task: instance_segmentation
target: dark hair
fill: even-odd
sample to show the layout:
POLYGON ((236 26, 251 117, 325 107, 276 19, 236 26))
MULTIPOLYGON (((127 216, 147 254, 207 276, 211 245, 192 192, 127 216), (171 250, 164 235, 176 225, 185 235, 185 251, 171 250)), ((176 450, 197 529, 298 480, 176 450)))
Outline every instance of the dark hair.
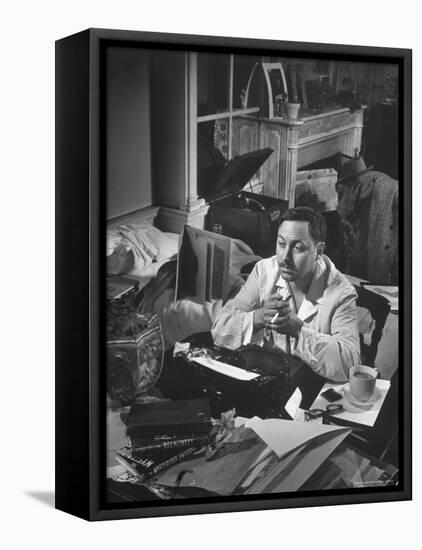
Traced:
POLYGON ((318 212, 308 207, 300 206, 301 207, 290 208, 281 216, 279 226, 280 227, 284 221, 304 221, 309 223, 309 233, 311 237, 316 243, 321 242, 325 242, 326 234, 326 224, 322 215, 318 212))

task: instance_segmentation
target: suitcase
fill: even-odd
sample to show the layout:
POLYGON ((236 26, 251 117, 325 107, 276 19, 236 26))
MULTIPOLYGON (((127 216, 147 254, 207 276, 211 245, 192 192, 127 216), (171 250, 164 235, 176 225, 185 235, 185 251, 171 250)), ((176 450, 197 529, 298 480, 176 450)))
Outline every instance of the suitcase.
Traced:
POLYGON ((288 201, 241 190, 273 152, 271 148, 266 148, 233 158, 223 169, 214 187, 214 193, 206 198, 210 205, 206 224, 206 228, 211 231, 217 226, 221 226, 221 233, 230 237, 240 239, 250 246, 255 254, 265 257, 274 255, 280 216, 288 209, 288 201))

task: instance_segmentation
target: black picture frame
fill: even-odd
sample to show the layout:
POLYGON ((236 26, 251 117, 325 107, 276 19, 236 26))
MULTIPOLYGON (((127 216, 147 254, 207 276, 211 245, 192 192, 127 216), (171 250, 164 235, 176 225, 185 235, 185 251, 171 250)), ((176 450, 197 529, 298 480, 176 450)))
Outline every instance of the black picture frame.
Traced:
POLYGON ((412 144, 411 69, 412 57, 411 50, 374 47, 245 39, 98 29, 89 29, 56 42, 56 508, 88 520, 101 520, 296 507, 407 500, 412 498, 411 417, 411 177, 412 144), (400 439, 400 484, 394 488, 368 489, 322 493, 301 493, 280 497, 276 495, 211 499, 127 503, 122 505, 107 505, 104 501, 105 382, 103 373, 104 351, 103 341, 105 312, 104 294, 105 286, 104 147, 105 121, 101 99, 104 86, 104 57, 102 51, 106 44, 122 44, 144 48, 209 51, 277 54, 281 52, 299 57, 347 59, 399 64, 399 103, 400 259, 400 368, 399 383, 400 439))

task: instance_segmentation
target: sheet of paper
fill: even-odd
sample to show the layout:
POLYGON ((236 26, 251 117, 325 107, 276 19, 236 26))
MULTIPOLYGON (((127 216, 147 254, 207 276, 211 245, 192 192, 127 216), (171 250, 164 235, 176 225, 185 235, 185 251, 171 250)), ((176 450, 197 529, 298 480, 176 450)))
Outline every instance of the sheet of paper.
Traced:
POLYGON ((123 474, 127 471, 125 467, 120 464, 118 464, 114 466, 109 466, 107 467, 106 476, 108 478, 115 478, 123 474))
POLYGON ((341 469, 341 477, 345 484, 350 487, 357 483, 362 482, 361 469, 362 459, 358 457, 356 453, 351 449, 344 449, 344 451, 329 459, 341 469))
POLYGON ((248 371, 207 357, 196 357, 193 361, 205 367, 220 373, 239 380, 245 381, 249 381, 255 378, 259 377, 259 374, 248 371))
MULTIPOLYGON (((306 416, 306 412, 307 412, 305 409, 299 408, 296 413, 295 418, 294 416, 294 421, 299 422, 305 422, 309 421, 306 416)), ((322 418, 316 418, 311 420, 313 422, 317 423, 322 424, 322 418)))
POLYGON ((243 481, 239 484, 241 488, 246 489, 258 478, 261 473, 274 459, 275 455, 272 450, 267 446, 263 451, 257 458, 248 471, 243 481))
POLYGON ((297 491, 311 476, 345 438, 349 434, 351 429, 335 433, 327 433, 318 439, 314 441, 312 445, 308 445, 301 453, 296 460, 291 463, 291 467, 286 470, 277 478, 264 489, 264 492, 271 492, 273 493, 297 491))
POLYGON ((193 486, 202 488, 218 494, 230 495, 249 471, 250 465, 254 464, 265 448, 265 444, 250 430, 240 428, 232 437, 233 441, 237 438, 243 429, 242 438, 234 442, 227 442, 211 459, 207 459, 203 451, 198 451, 198 454, 180 463, 174 465, 156 476, 158 482, 165 485, 174 486, 178 484, 178 479, 181 472, 185 472, 179 486, 193 486))
POLYGON ((107 422, 106 431, 107 459, 107 467, 115 466, 118 464, 116 460, 115 451, 129 444, 129 439, 127 435, 127 427, 123 422, 121 418, 121 412, 107 409, 107 413, 106 422, 107 422))
MULTIPOLYGON (((369 406, 363 403, 360 407, 355 402, 351 403, 345 397, 342 399, 335 402, 343 405, 344 409, 344 412, 334 415, 343 420, 372 427, 375 423, 377 417, 390 387, 390 381, 387 380, 377 379, 376 383, 376 387, 378 391, 379 398, 369 405, 369 406)), ((312 405, 310 409, 324 409, 328 405, 328 401, 321 397, 321 393, 332 387, 336 391, 343 394, 345 385, 337 384, 332 384, 326 383, 312 405)))
POLYGON ((173 357, 177 356, 179 353, 183 353, 187 352, 190 348, 190 343, 188 342, 175 342, 174 346, 173 357))
POLYGON ((269 484, 270 484, 284 472, 288 471, 289 467, 294 464, 298 457, 306 447, 306 443, 283 457, 279 460, 273 452, 274 459, 272 463, 265 464, 263 471, 258 471, 257 475, 255 475, 255 478, 250 480, 250 483, 245 492, 245 494, 259 494, 263 492, 269 484))
POLYGON ((285 406, 285 409, 292 419, 295 419, 301 403, 302 399, 302 394, 299 388, 296 388, 296 389, 293 393, 288 401, 285 406))
POLYGON ((261 420, 261 418, 257 416, 250 418, 240 416, 236 416, 234 419, 234 424, 236 428, 243 426, 248 422, 253 419, 256 419, 261 420))
POLYGON ((300 446, 327 433, 348 433, 350 430, 346 428, 321 424, 317 424, 312 422, 296 422, 280 419, 251 419, 244 426, 250 428, 276 453, 279 458, 300 446))

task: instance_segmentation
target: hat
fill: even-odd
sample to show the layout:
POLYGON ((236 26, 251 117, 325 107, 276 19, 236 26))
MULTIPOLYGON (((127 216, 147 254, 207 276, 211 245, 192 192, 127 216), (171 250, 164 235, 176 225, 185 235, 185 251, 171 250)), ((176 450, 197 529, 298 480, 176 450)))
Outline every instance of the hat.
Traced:
POLYGON ((343 165, 341 169, 337 183, 340 183, 347 179, 361 175, 373 169, 373 165, 367 168, 364 159, 360 157, 351 160, 343 165))

